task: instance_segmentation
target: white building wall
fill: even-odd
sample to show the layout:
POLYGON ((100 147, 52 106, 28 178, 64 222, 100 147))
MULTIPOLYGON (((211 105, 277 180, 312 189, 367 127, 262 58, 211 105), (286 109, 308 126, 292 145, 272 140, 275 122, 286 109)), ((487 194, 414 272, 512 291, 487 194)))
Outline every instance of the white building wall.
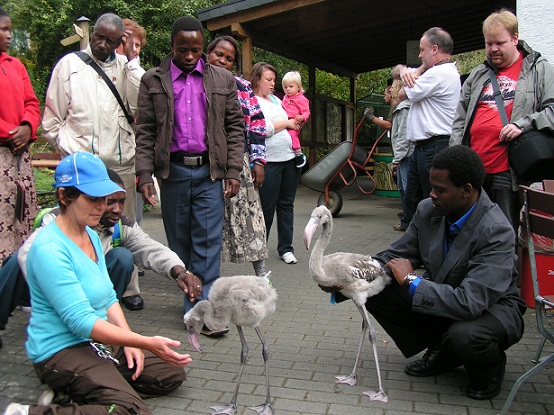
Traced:
POLYGON ((550 63, 554 64, 554 0, 518 0, 516 13, 518 18, 519 28, 519 37, 524 40, 535 50, 540 52, 550 63))

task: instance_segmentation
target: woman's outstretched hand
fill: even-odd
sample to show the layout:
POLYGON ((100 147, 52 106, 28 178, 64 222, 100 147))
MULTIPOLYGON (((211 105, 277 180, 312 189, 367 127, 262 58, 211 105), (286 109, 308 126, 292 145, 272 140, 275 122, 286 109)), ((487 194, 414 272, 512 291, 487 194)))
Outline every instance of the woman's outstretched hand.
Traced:
POLYGON ((174 349, 180 346, 181 342, 160 336, 149 337, 149 345, 148 349, 157 356, 168 363, 174 366, 185 366, 191 363, 192 360, 189 354, 181 354, 172 349, 174 349))

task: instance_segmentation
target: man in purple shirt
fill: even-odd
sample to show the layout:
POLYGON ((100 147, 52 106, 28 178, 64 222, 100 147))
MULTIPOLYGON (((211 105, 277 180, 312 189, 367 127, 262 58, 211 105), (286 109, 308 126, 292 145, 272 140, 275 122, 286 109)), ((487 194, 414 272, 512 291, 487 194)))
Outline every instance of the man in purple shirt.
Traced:
MULTIPOLYGON (((198 300, 206 299, 212 284, 220 274, 220 262, 224 213, 224 198, 232 198, 238 192, 243 161, 244 142, 244 118, 237 97, 236 83, 231 72, 207 63, 203 50, 204 42, 202 24, 190 15, 175 20, 171 34, 172 52, 162 61, 161 65, 146 72, 141 81, 138 103, 136 143, 136 170, 139 181, 139 188, 145 200, 155 205, 152 173, 160 180, 162 216, 169 246, 183 261, 189 270, 201 279, 204 290, 198 300)), ((185 298, 185 313, 195 305, 185 298)))

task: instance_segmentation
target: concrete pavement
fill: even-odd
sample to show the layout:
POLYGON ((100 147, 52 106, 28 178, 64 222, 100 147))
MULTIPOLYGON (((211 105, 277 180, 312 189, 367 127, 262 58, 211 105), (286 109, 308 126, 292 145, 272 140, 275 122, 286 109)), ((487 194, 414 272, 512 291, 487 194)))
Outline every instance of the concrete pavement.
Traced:
MULTIPOLYGON (((386 333, 375 323, 378 341, 378 350, 384 387, 389 397, 389 403, 371 402, 362 392, 377 388, 377 378, 371 345, 366 342, 358 375, 358 385, 352 387, 334 384, 335 375, 351 373, 361 330, 361 318, 352 301, 331 306, 328 295, 319 289, 308 274, 309 252, 303 248, 302 232, 319 194, 300 185, 295 210, 295 252, 299 264, 286 265, 277 257, 275 228, 269 242, 270 256, 266 267, 272 271, 271 280, 279 295, 277 311, 260 326, 270 345, 270 369, 272 393, 276 414, 283 415, 314 414, 322 415, 365 414, 383 415, 420 414, 427 415, 446 414, 465 415, 498 413, 513 383, 522 372, 528 369, 538 343, 533 309, 526 313, 526 332, 524 338, 507 352, 508 360, 505 379, 500 396, 490 401, 473 401, 462 394, 468 379, 462 368, 431 378, 413 378, 402 372, 406 361, 386 333)), ((144 311, 125 312, 133 330, 149 335, 162 335, 182 341, 180 349, 191 354, 194 362, 186 369, 188 378, 184 385, 168 396, 147 401, 155 414, 163 415, 184 414, 211 414, 210 405, 229 402, 234 388, 234 381, 239 365, 240 342, 236 329, 232 327, 229 334, 219 339, 201 337, 202 354, 190 350, 182 321, 182 296, 173 282, 148 270, 140 282, 145 303, 144 311)), ((345 200, 342 212, 335 220, 334 234, 328 252, 340 251, 366 253, 377 253, 401 235, 391 228, 396 223, 400 204, 399 199, 362 195, 355 189, 348 188, 342 191, 345 200)), ((28 314, 17 309, 6 330, 0 332, 5 345, 0 351, 0 411, 13 401, 29 404, 34 403, 43 389, 24 350, 28 314)), ((255 413, 246 408, 263 402, 265 395, 264 377, 260 343, 253 330, 246 328, 245 333, 251 350, 244 373, 238 400, 239 414, 255 413)), ((512 414, 553 414, 554 373, 550 367, 522 386, 511 408, 512 414)), ((143 227, 152 237, 166 243, 159 209, 144 215, 143 227)), ((251 264, 222 264, 222 275, 252 274, 251 264)))

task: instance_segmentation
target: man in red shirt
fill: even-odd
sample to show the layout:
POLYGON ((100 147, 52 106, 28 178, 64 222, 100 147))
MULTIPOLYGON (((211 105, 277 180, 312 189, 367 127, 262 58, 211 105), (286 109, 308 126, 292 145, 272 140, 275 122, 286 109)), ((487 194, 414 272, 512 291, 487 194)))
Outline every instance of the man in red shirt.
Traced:
POLYGON ((517 191, 518 179, 510 168, 508 157, 508 143, 530 129, 537 129, 554 131, 554 68, 538 52, 534 51, 523 41, 519 39, 517 17, 505 8, 491 14, 483 23, 487 60, 472 71, 462 88, 461 98, 454 120, 450 144, 464 144, 469 146, 479 154, 485 166, 486 178, 483 187, 493 201, 499 205, 516 230, 518 221, 518 198, 517 191), (497 80, 508 118, 510 123, 503 127, 495 100, 489 74, 489 66, 497 73, 497 80))

